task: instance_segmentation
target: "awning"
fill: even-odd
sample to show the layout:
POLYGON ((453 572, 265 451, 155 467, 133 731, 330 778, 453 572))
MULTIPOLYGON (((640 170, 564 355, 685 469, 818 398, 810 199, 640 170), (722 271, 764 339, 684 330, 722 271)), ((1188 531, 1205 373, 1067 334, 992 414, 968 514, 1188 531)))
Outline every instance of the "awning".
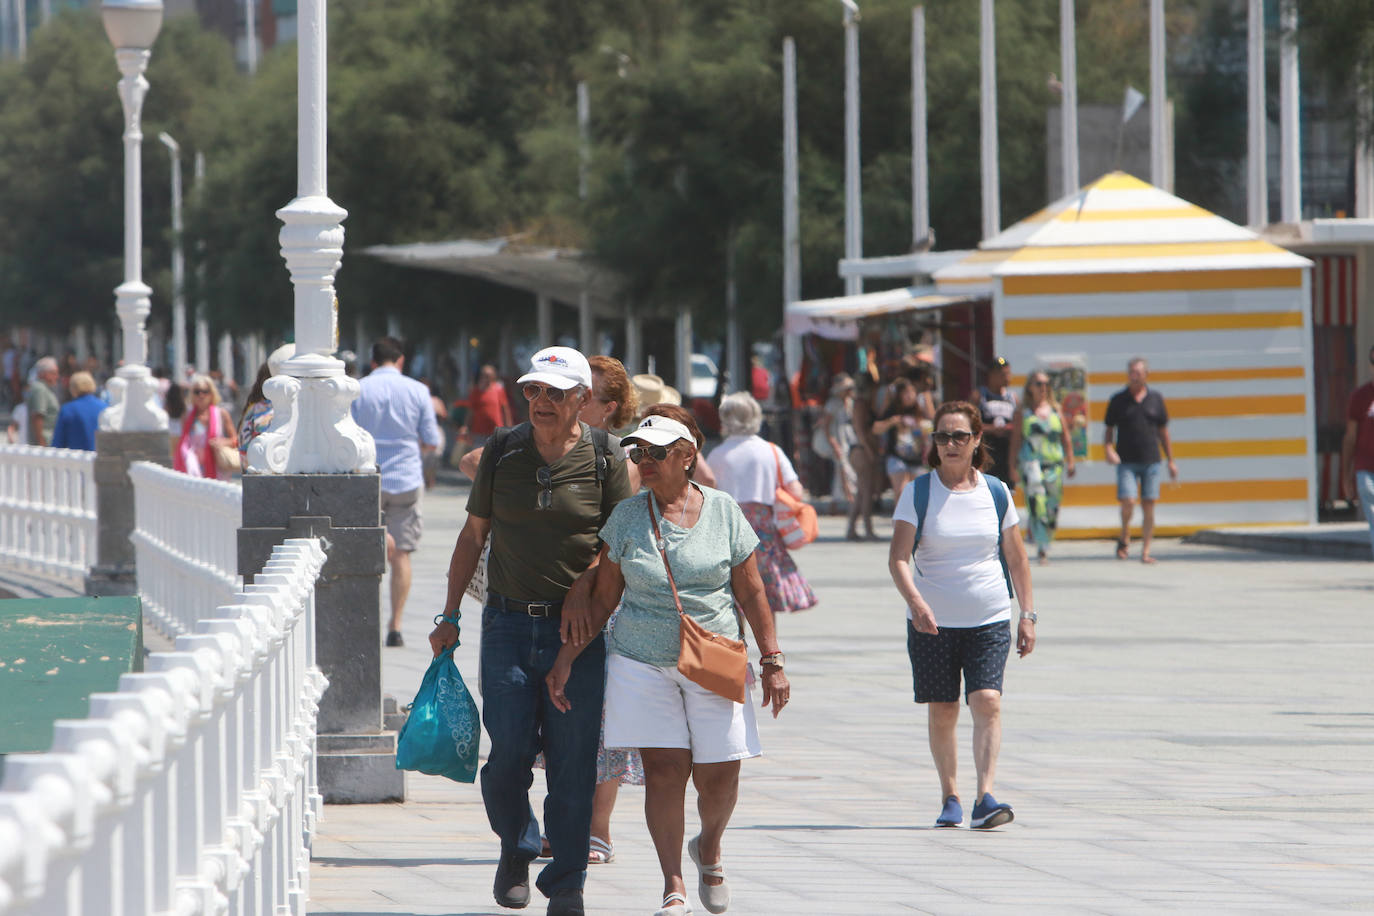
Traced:
POLYGON ((902 288, 852 296, 794 302, 787 305, 785 311, 785 331, 791 334, 812 334, 834 340, 853 340, 858 338, 860 321, 878 316, 913 311, 937 310, 947 306, 964 304, 975 300, 973 296, 941 294, 932 286, 902 288))

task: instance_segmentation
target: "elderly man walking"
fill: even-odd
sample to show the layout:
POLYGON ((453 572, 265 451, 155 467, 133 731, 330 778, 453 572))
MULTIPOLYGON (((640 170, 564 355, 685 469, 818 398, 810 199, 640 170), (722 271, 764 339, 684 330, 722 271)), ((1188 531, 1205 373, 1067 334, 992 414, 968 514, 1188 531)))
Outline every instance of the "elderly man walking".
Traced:
POLYGON ((1160 479, 1164 464, 1159 457, 1162 446, 1170 478, 1177 481, 1178 469, 1173 457, 1166 406, 1162 395, 1148 387, 1148 365, 1144 359, 1137 357, 1128 362, 1128 386, 1113 395, 1106 410, 1104 450, 1107 463, 1117 466, 1117 493, 1121 514, 1121 529, 1115 553, 1119 559, 1127 559, 1134 502, 1139 499, 1142 512, 1142 563, 1156 563, 1151 551, 1155 519, 1155 507, 1160 495, 1160 479))
POLYGON ((26 398, 28 413, 28 445, 50 446, 61 404, 56 389, 59 379, 59 368, 55 358, 47 355, 36 362, 26 398))
POLYGON ((423 486, 422 455, 437 449, 440 435, 428 387, 401 374, 405 360, 403 343, 392 337, 383 337, 372 348, 372 372, 360 382, 361 392, 351 407, 355 421, 374 437, 381 478, 381 510, 385 527, 390 583, 391 614, 386 646, 402 647, 401 622, 412 579, 410 554, 418 548, 423 528, 421 501, 423 486))
POLYGON ((546 832, 554 859, 539 875, 536 885, 549 899, 550 916, 582 915, 605 676, 605 637, 589 633, 590 601, 600 543, 598 534, 615 505, 633 492, 619 448, 611 445, 608 434, 578 420, 593 387, 590 365, 580 351, 552 346, 534 354, 530 371, 517 381, 529 405, 529 422, 495 432, 482 455, 467 506, 468 516, 452 555, 445 608, 429 638, 436 655, 458 642, 459 605, 490 534, 489 588, 481 620, 480 671, 484 721, 492 745, 481 775, 483 799, 491 826, 502 847, 493 889, 498 905, 522 909, 529 904, 529 863, 541 853, 540 827, 528 799, 535 755, 544 750, 548 796, 545 803, 546 832), (574 663, 565 691, 572 708, 559 712, 544 692, 544 679, 553 666, 565 637, 593 638, 574 663))

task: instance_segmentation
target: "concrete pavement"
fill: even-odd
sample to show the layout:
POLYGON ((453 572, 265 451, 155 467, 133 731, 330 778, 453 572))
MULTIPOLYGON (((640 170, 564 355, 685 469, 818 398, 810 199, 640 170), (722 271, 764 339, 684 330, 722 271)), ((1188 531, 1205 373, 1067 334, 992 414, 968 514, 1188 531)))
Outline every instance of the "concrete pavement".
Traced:
MULTIPOLYGON (((794 699, 780 719, 761 722, 765 757, 744 763, 739 805, 726 835, 724 862, 734 890, 733 914, 1017 913, 1310 912, 1374 910, 1374 717, 1370 709, 1374 567, 1368 562, 1298 559, 1165 541, 1157 545, 1158 567, 1114 560, 1110 542, 1058 544, 1052 567, 1033 569, 1041 645, 1028 659, 1009 661, 997 796, 1015 806, 1016 822, 993 832, 930 829, 941 802, 925 739, 925 713, 912 703, 902 609, 886 574, 884 545, 844 543, 840 520, 822 519, 823 540, 795 555, 822 600, 818 608, 779 621, 794 699)), ((490 896, 497 851, 476 787, 411 774, 406 804, 327 808, 314 847, 311 912, 356 914, 504 914, 490 896)), ((425 502, 426 535, 414 559, 415 581, 404 630, 408 647, 384 651, 384 686, 407 703, 429 661, 424 637, 441 605, 449 552, 462 518, 463 491, 441 486, 425 502)), ((642 816, 643 788, 624 787, 613 823, 617 861, 588 869, 587 912, 644 916, 657 909, 661 879, 642 816)), ((967 812, 974 790, 967 715, 961 723, 961 788, 967 812)), ((476 687, 476 633, 455 655, 464 677, 476 687)), ((692 865, 684 856, 689 894, 699 915, 692 865)), ((544 912, 537 893, 528 912, 544 912)), ((689 791, 689 834, 696 816, 689 791)))

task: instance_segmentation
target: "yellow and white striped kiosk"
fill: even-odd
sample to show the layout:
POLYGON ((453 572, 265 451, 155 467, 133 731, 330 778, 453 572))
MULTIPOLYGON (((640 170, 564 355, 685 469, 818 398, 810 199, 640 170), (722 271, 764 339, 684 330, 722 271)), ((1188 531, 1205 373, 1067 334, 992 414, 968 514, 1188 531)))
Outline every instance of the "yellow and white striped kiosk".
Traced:
POLYGON ((1258 235, 1124 173, 1112 173, 990 239, 967 258, 934 274, 941 292, 990 296, 997 353, 1009 359, 1019 386, 1033 367, 1068 369, 1084 382, 1087 460, 1066 487, 1059 522, 1061 537, 1114 537, 1119 528, 1114 469, 1102 459, 1103 421, 1109 397, 1125 385, 1127 361, 1138 355, 1150 363, 1150 384, 1165 396, 1180 481, 1165 482, 1156 515, 1157 534, 1185 534, 1209 527, 1316 523, 1316 502, 1309 260, 1260 239, 1258 235))

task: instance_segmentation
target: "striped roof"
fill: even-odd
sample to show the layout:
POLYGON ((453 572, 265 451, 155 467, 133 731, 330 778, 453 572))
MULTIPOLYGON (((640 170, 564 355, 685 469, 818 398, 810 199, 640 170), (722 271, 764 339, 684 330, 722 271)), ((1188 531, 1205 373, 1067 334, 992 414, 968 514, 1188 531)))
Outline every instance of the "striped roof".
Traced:
POLYGON ((1255 233, 1125 173, 1114 171, 985 241, 968 257, 935 273, 934 278, 941 291, 951 293, 989 292, 993 276, 1134 273, 1164 271, 1302 268, 1311 262, 1263 240, 1255 233))

